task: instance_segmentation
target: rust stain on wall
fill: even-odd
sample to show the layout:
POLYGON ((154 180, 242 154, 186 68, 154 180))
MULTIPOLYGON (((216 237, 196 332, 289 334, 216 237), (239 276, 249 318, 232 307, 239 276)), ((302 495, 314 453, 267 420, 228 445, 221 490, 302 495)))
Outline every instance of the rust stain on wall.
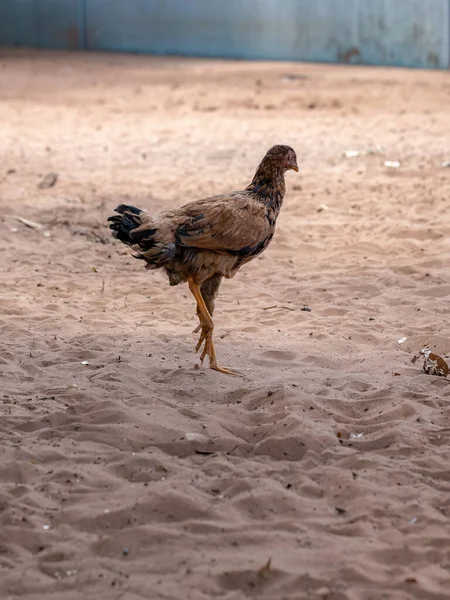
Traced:
POLYGON ((356 46, 352 46, 349 48, 344 52, 338 52, 337 59, 339 62, 350 63, 353 57, 354 58, 359 58, 361 55, 360 51, 356 46))
POLYGON ((66 42, 68 48, 75 49, 79 48, 79 30, 77 25, 72 25, 66 29, 64 37, 64 41, 66 42))

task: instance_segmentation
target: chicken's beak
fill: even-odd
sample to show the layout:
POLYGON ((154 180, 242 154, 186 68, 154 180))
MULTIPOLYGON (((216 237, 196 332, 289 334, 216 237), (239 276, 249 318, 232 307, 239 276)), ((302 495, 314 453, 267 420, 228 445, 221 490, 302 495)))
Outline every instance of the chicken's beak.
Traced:
POLYGON ((297 164, 295 162, 293 165, 292 163, 291 169, 295 171, 295 172, 299 172, 299 169, 297 164))

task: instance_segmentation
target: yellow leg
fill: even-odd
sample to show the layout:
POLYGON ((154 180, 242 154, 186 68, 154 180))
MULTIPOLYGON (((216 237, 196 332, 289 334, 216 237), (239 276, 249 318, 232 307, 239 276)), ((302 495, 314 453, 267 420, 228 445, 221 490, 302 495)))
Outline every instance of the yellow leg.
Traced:
MULTIPOLYGON (((196 346, 196 353, 199 350, 206 337, 206 331, 209 327, 203 327, 201 323, 193 330, 193 333, 197 333, 201 330, 200 336, 198 342, 196 346)), ((200 320, 200 315, 199 318, 200 320)))
MULTIPOLYGON (((222 367, 218 364, 214 346, 212 339, 212 335, 214 328, 214 324, 204 301, 199 285, 190 278, 188 280, 189 288, 197 303, 199 320, 200 320, 201 335, 196 347, 196 353, 199 349, 204 341, 205 345, 200 358, 202 364, 204 359, 208 354, 210 361, 210 368, 225 374, 230 374, 235 375, 235 373, 229 369, 222 367)), ((195 331, 198 331, 198 327, 195 331)))

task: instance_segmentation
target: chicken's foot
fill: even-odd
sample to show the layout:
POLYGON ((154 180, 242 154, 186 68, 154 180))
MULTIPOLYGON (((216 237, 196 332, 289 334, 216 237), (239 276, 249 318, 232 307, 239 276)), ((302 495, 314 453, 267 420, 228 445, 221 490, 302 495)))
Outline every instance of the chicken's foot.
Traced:
POLYGON ((214 323, 204 301, 199 285, 190 278, 188 280, 189 288, 196 300, 198 309, 198 314, 200 322, 200 326, 194 331, 198 332, 199 328, 201 328, 200 338, 196 347, 196 351, 197 353, 204 341, 205 345, 200 358, 202 364, 207 354, 210 360, 210 368, 225 374, 237 375, 231 370, 223 367, 218 364, 212 337, 214 327, 214 323))

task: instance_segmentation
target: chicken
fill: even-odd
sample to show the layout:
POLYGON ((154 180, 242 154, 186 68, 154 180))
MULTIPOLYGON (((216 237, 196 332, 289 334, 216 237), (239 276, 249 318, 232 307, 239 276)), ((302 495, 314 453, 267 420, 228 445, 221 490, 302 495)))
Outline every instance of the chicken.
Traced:
POLYGON ((200 358, 201 364, 208 355, 211 368, 225 374, 237 374, 218 363, 212 337, 214 328, 212 317, 219 288, 223 277, 232 279, 241 266, 261 254, 269 244, 274 234, 276 221, 280 211, 285 193, 285 172, 290 169, 298 171, 296 155, 291 147, 284 145, 275 145, 265 155, 249 185, 242 191, 236 191, 191 202, 177 209, 168 210, 152 216, 140 209, 122 204, 115 209, 116 214, 108 218, 113 235, 122 242, 132 247, 135 257, 144 260, 148 269, 164 269, 168 276, 170 285, 177 285, 186 281, 196 301, 199 325, 194 332, 201 333, 196 347, 196 353, 204 345, 200 358))

